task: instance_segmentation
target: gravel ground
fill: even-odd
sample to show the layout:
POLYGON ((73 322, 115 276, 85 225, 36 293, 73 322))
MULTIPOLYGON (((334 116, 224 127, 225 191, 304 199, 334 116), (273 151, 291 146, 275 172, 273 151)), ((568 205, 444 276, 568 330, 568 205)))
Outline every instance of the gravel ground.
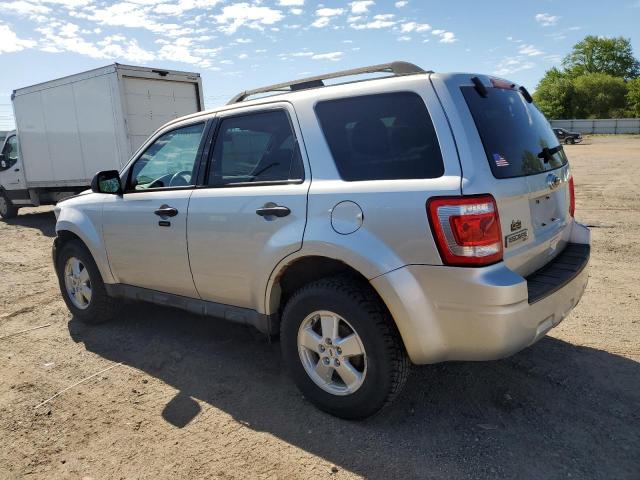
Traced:
POLYGON ((243 327, 157 307, 131 304, 116 322, 91 328, 72 320, 60 298, 50 258, 55 219, 50 209, 24 209, 16 220, 0 222, 0 378, 0 478, 307 478, 599 478, 640 479, 640 190, 636 174, 640 160, 640 137, 595 137, 586 145, 567 146, 576 182, 578 219, 593 227, 591 282, 581 303, 567 319, 538 344, 506 360, 483 363, 453 363, 414 368, 403 395, 392 407, 370 420, 353 424, 321 413, 306 402, 283 373, 277 344, 270 344, 243 327), (97 372, 94 377, 69 389, 40 408, 34 407, 58 392, 97 372), (42 328, 6 337, 18 331, 46 325, 42 328))

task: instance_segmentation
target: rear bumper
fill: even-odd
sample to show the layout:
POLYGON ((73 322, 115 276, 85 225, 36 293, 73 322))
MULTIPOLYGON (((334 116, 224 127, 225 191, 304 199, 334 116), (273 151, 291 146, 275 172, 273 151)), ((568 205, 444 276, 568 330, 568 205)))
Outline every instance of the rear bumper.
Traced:
POLYGON ((373 279, 372 284, 381 295, 395 320, 410 358, 416 364, 434 363, 451 360, 492 360, 509 356, 536 342, 565 318, 581 298, 588 282, 589 236, 587 227, 575 224, 579 232, 572 236, 587 241, 581 244, 569 244, 562 253, 542 269, 526 278, 515 273, 502 263, 482 268, 464 268, 422 265, 410 265, 373 279))

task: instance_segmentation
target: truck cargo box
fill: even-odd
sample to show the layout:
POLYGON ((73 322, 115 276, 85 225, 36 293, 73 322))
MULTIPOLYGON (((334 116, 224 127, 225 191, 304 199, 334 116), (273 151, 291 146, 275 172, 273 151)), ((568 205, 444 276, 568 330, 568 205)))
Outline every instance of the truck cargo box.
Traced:
POLYGON ((199 73, 193 73, 114 64, 109 66, 16 90, 12 96, 16 123, 27 188, 74 186, 88 185, 96 171, 121 168, 145 140, 158 128, 172 119, 202 110, 203 102, 201 79, 199 73))

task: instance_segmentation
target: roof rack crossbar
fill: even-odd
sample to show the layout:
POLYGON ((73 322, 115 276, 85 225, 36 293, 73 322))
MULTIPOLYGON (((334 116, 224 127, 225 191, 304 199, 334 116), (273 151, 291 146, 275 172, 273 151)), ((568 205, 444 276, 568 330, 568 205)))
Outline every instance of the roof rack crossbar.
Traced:
POLYGON ((399 61, 394 62, 335 72, 267 86, 256 89, 241 92, 232 98, 228 103, 228 105, 241 102, 252 96, 262 93, 277 92, 287 92, 313 88, 318 88, 325 85, 324 81, 331 79, 373 73, 389 73, 393 76, 399 76, 425 73, 429 73, 421 68, 411 63, 399 61))

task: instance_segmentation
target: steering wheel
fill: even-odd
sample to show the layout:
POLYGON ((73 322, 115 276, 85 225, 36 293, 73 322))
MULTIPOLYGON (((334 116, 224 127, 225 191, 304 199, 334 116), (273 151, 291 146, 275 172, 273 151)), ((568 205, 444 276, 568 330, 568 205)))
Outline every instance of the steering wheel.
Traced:
POLYGON ((169 183, 169 187, 178 186, 186 186, 190 185, 192 173, 192 171, 179 171, 172 176, 169 183))

